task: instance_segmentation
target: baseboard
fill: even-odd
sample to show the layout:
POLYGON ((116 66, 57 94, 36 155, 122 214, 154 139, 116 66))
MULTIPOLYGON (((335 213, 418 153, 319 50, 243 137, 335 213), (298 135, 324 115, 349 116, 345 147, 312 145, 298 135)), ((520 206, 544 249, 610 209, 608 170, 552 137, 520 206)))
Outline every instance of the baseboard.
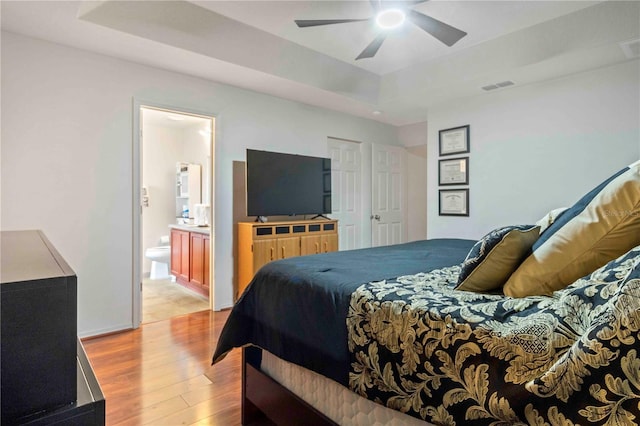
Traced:
POLYGON ((129 323, 121 325, 88 331, 78 332, 78 337, 82 340, 93 338, 102 337, 106 335, 118 333, 133 330, 133 326, 132 323, 129 323))

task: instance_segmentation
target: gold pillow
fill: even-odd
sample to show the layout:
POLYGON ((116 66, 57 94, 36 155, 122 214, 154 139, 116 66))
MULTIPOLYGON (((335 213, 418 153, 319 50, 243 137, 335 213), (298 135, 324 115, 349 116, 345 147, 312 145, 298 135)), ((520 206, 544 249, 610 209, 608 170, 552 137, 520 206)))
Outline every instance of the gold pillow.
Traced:
POLYGON ((487 234, 472 247, 461 267, 461 271, 456 289, 468 291, 485 292, 498 289, 503 286, 509 277, 516 269, 530 251, 532 246, 539 236, 539 226, 529 225, 520 225, 518 226, 509 226, 496 229, 487 234))
POLYGON ((509 278, 504 287, 505 296, 522 297, 532 295, 546 295, 563 288, 640 244, 640 160, 614 175, 586 195, 572 207, 566 211, 545 231, 534 245, 532 253, 509 278))

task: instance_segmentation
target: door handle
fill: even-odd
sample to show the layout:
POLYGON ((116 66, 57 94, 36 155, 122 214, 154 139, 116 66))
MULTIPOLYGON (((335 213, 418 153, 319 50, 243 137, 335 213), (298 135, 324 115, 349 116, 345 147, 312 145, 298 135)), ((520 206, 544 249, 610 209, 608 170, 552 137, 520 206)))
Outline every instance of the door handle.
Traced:
POLYGON ((374 220, 380 221, 381 219, 380 215, 371 215, 370 218, 371 220, 376 219, 374 220))

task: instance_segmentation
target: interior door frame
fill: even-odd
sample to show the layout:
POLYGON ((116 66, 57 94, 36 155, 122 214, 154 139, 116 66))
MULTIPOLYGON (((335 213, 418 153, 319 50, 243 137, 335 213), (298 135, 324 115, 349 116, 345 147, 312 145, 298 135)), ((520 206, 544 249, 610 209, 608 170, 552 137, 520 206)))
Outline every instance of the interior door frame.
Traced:
POLYGON ((142 212, 141 194, 142 180, 142 149, 141 136, 142 130, 141 109, 146 108, 175 112, 181 114, 197 116, 211 120, 210 168, 209 200, 211 204, 209 221, 211 225, 210 236, 210 246, 209 309, 214 310, 215 282, 214 266, 215 240, 214 236, 215 212, 215 169, 216 161, 215 152, 216 130, 216 115, 210 112, 198 110, 180 105, 171 105, 133 97, 133 106, 132 139, 133 143, 132 178, 133 186, 132 191, 133 195, 132 204, 132 289, 132 327, 135 329, 140 327, 142 315, 142 299, 141 295, 142 285, 142 212))

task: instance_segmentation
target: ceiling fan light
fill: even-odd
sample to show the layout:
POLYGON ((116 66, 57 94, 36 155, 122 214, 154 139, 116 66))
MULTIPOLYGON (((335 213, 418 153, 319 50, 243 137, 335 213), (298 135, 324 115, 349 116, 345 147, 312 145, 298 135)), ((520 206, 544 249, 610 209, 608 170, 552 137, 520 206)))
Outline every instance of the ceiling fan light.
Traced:
POLYGON ((404 23, 405 18, 405 14, 402 10, 398 9, 387 9, 378 13, 376 17, 376 24, 380 27, 384 29, 391 29, 396 28, 400 26, 404 23))

